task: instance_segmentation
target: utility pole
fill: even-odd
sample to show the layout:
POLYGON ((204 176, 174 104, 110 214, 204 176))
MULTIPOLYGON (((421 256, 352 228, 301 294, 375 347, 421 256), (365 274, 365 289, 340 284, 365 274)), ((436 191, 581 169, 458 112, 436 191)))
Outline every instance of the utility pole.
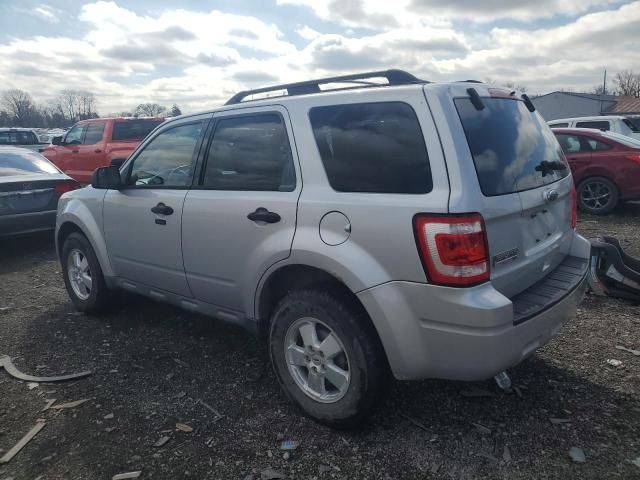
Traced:
POLYGON ((605 68, 604 72, 603 89, 603 95, 606 95, 607 93, 606 86, 606 82, 607 72, 605 68))

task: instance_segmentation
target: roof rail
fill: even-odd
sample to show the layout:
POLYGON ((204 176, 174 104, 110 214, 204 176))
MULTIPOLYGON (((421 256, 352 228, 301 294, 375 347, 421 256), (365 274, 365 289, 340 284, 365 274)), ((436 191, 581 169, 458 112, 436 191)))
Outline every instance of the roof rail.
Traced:
POLYGON ((287 90, 287 96, 293 96, 323 92, 320 88, 320 84, 339 83, 358 83, 357 87, 349 87, 354 88, 381 86, 386 86, 386 84, 379 84, 367 82, 363 82, 363 80, 374 78, 386 78, 389 85, 401 85, 421 83, 428 83, 403 70, 393 69, 377 71, 346 75, 286 84, 277 85, 250 90, 242 91, 236 94, 227 101, 225 105, 237 104, 242 102, 244 98, 253 94, 264 93, 274 91, 287 90))

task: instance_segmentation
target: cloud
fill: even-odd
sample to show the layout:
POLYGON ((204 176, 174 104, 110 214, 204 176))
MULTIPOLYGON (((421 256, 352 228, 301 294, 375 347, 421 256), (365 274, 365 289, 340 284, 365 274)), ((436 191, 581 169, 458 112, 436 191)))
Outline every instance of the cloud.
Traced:
POLYGON ((158 7, 153 13, 140 13, 125 7, 124 0, 91 2, 81 7, 72 33, 62 23, 47 25, 56 35, 27 34, 10 37, 0 43, 0 58, 4 59, 0 75, 0 88, 20 88, 28 90, 42 103, 62 89, 92 90, 97 96, 101 112, 129 110, 141 102, 177 103, 187 112, 221 104, 239 90, 357 71, 402 68, 431 81, 492 78, 499 82, 513 81, 527 86, 533 94, 562 88, 585 89, 599 82, 605 66, 610 73, 640 65, 640 52, 637 48, 637 33, 640 29, 640 2, 623 3, 604 0, 599 7, 594 0, 554 2, 545 0, 537 4, 520 0, 506 3, 492 0, 486 2, 430 0, 278 0, 279 6, 267 6, 270 20, 218 10, 199 12, 181 8, 163 9, 158 7))

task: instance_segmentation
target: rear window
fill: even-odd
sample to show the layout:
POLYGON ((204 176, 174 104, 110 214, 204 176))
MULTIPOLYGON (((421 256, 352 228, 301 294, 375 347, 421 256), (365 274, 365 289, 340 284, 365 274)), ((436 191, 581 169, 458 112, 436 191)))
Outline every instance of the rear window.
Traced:
POLYGON ((0 132, 0 145, 34 145, 39 143, 37 136, 33 132, 29 131, 7 131, 3 132, 0 132))
POLYGON ((628 126, 633 133, 640 133, 640 119, 635 119, 625 118, 624 120, 623 118, 623 123, 628 126))
POLYGON ((139 120, 130 120, 118 122, 114 122, 112 138, 114 141, 131 140, 142 140, 157 126, 163 121, 159 119, 141 119, 139 120))
POLYGON ((550 124, 549 127, 552 128, 566 128, 568 127, 568 123, 556 123, 554 124, 550 124))
POLYGON ((608 131, 610 129, 610 125, 608 121, 584 121, 582 122, 577 122, 576 125, 577 128, 588 128, 608 131))
POLYGON ((24 151, 18 151, 21 149, 9 149, 14 151, 0 151, 0 177, 33 174, 49 174, 60 173, 56 167, 40 154, 26 150, 24 151))
POLYGON ((432 180, 426 147, 415 112, 408 104, 399 102, 379 103, 366 103, 316 107, 310 110, 310 118, 315 138, 330 185, 338 192, 351 192, 418 194, 432 191, 432 180))
POLYGON ((483 98, 484 110, 478 110, 472 105, 470 98, 455 98, 455 104, 463 126, 483 194, 487 196, 502 195, 540 187, 549 184, 567 176, 569 172, 563 153, 554 135, 540 116, 529 111, 521 100, 494 98, 483 98), (551 166, 564 168, 560 170, 547 168, 551 166))

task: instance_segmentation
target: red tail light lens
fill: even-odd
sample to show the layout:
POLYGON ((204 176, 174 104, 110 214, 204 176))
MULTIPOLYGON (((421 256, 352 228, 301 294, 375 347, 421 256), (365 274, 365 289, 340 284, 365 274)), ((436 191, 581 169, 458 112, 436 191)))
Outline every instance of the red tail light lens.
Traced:
POLYGON ((54 191, 60 195, 67 192, 80 188, 81 186, 78 182, 72 181, 67 181, 69 182, 59 183, 54 186, 54 191))
POLYGON ((429 280, 434 284, 461 287, 471 286, 490 280, 489 258, 485 226, 482 216, 478 214, 452 215, 436 215, 420 214, 414 217, 414 229, 416 240, 425 272, 429 280))
POLYGON ((572 203, 571 208, 571 228, 575 230, 577 226, 577 194, 576 189, 574 185, 572 185, 571 192, 571 199, 572 203))
POLYGON ((625 158, 628 160, 634 161, 640 163, 640 154, 634 154, 632 155, 627 155, 625 158))

